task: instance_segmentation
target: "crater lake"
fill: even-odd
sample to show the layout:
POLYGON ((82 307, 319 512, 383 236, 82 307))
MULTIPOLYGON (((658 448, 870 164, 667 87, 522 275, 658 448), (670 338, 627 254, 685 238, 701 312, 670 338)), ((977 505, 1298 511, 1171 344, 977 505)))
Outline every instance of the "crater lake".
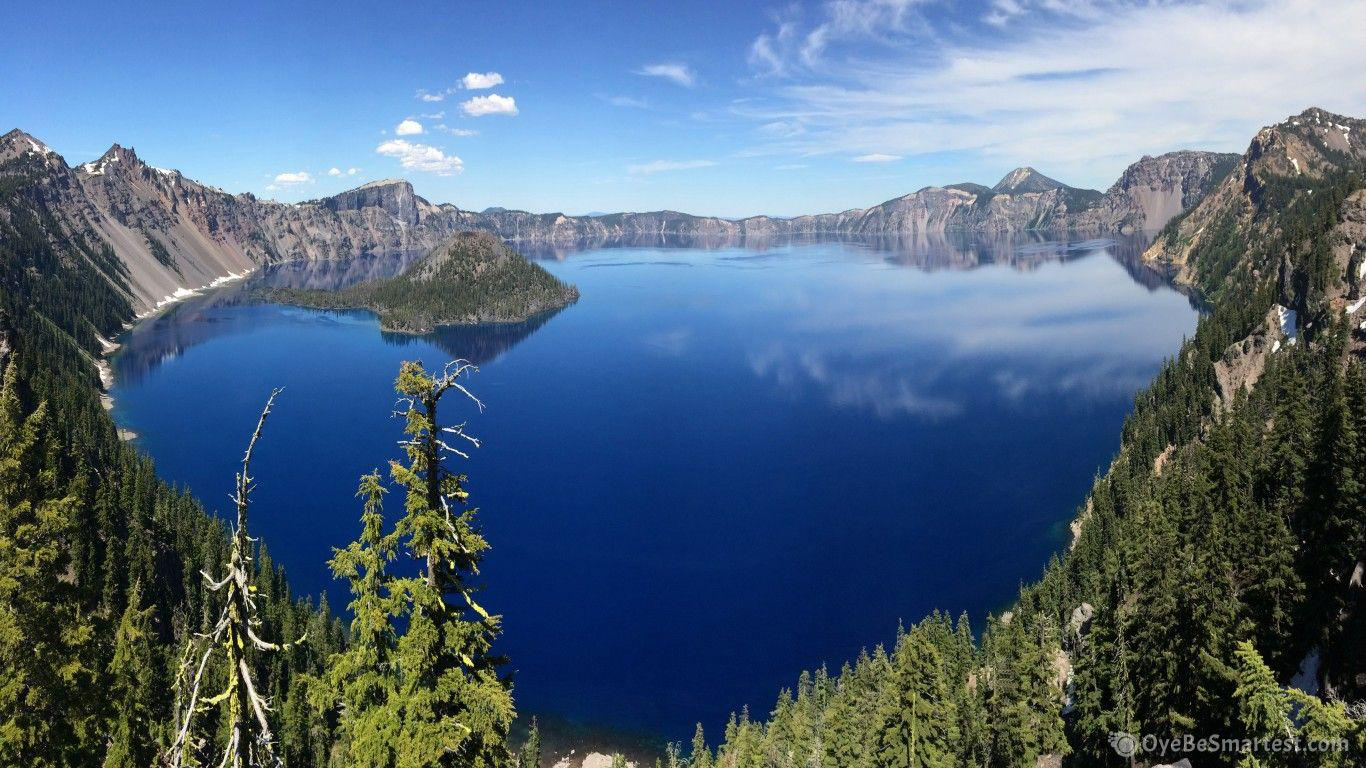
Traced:
MULTIPOLYGON (((519 324, 449 328, 424 337, 383 334, 373 314, 296 309, 253 299, 259 286, 334 287, 399 271, 412 255, 271 266, 244 282, 181 302, 124 334, 112 362, 114 415, 163 475, 223 514, 246 440, 271 388, 284 387, 256 454, 252 526, 299 595, 327 594, 335 611, 349 600, 345 585, 332 580, 325 561, 359 533, 358 477, 398 456, 393 382, 401 360, 418 359, 433 368, 460 356, 481 365, 469 384, 487 408, 449 397, 442 415, 484 441, 462 468, 492 550, 483 567, 483 605, 505 617, 498 648, 509 657, 519 711, 686 740, 699 719, 714 741, 727 714, 744 706, 763 714, 803 669, 838 666, 933 610, 970 613, 975 623, 1004 606, 1067 544, 1068 526, 1094 475, 1108 465, 1133 398, 1196 325, 1191 302, 1137 264, 1143 240, 1132 237, 1063 241, 1024 239, 932 238, 904 241, 637 244, 523 251, 582 292, 575 306, 519 324)), ((386 497, 391 522, 402 508, 400 492, 386 497)))

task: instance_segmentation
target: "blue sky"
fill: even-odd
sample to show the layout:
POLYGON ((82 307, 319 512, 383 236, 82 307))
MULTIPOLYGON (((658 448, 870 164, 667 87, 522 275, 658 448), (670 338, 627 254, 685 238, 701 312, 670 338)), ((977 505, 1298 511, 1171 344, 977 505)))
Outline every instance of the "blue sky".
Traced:
POLYGON ((1104 188, 1136 157, 1187 147, 1241 151, 1257 128, 1311 105, 1366 116, 1366 6, 1358 0, 1135 2, 1120 0, 839 0, 805 3, 680 0, 669 3, 129 3, 113 12, 105 2, 8 3, 1 9, 0 130, 18 126, 38 136, 75 164, 96 157, 113 142, 135 147, 146 161, 224 188, 292 201, 331 194, 369 180, 401 175, 429 199, 479 210, 490 205, 572 213, 669 208, 713 215, 790 215, 870 205, 927 185, 969 180, 991 184, 1014 166, 1029 165, 1073 185, 1104 188))

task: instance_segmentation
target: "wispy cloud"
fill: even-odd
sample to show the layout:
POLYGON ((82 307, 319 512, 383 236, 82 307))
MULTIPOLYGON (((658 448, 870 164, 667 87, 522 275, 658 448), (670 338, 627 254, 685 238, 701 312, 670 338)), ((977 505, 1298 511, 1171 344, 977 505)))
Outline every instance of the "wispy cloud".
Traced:
POLYGON ((421 123, 410 118, 401 121, 396 127, 394 131, 396 135, 400 136, 417 135, 424 133, 424 129, 421 123))
POLYGON ((470 72, 463 77, 461 81, 463 88, 471 90, 488 89, 504 83, 504 78, 500 73, 496 72, 478 73, 470 72))
POLYGON ((628 173, 634 175, 647 175, 662 172, 693 169, 709 167, 717 165, 714 161, 706 160, 672 161, 668 160, 658 160, 646 163, 629 165, 627 169, 628 173))
POLYGON ((497 94, 490 94, 485 96, 478 96, 461 103, 461 109, 466 115, 474 117, 493 115, 500 115, 513 116, 519 114, 514 98, 502 96, 497 94))
POLYGON ((619 95, 598 95, 600 99, 609 104, 616 107, 644 109, 648 109, 650 105, 646 100, 629 96, 619 95))
POLYGON ((471 129, 452 127, 445 124, 438 124, 434 128, 441 132, 460 137, 465 137, 477 135, 478 131, 471 129))
POLYGON ((870 153, 853 157, 852 160, 857 163, 886 163, 893 162, 903 159, 897 155, 881 153, 870 153))
POLYGON ((923 0, 834 0, 825 4, 822 17, 817 21, 804 25, 800 7, 794 5, 775 16, 773 29, 756 37, 749 47, 749 63, 760 74, 787 75, 799 70, 808 70, 819 66, 828 48, 843 43, 892 42, 926 28, 925 23, 915 11, 915 6, 922 4, 923 0))
POLYGON ((675 62, 665 62, 645 65, 634 71, 638 75, 661 78, 681 86, 691 88, 696 84, 697 79, 695 74, 686 64, 675 62))
POLYGON ((800 136, 767 135, 753 152, 775 154, 910 155, 955 152, 1001 168, 1021 164, 1048 165, 1074 183, 1107 184, 1135 156, 1181 148, 1240 149, 1257 127, 1314 104, 1349 113, 1366 112, 1366 80, 1360 77, 1362 50, 1366 50, 1366 5, 1356 0, 1195 0, 1179 3, 1151 3, 1134 0, 1090 0, 1073 4, 1047 0, 997 0, 979 20, 946 20, 911 1, 843 0, 826 4, 817 15, 783 14, 750 44, 749 61, 764 98, 733 106, 732 112, 760 126, 799 120, 806 130, 800 136), (1059 98, 1059 81, 1065 81, 1065 98, 1059 98))
POLYGON ((404 169, 431 172, 439 175, 446 176, 458 173, 463 169, 463 161, 457 156, 447 155, 439 148, 432 146, 400 139, 394 139, 381 143, 375 150, 378 154, 399 160, 404 169))
POLYGON ((757 130, 763 135, 780 138, 788 138, 798 136, 806 132, 806 126, 799 120, 775 120, 758 126, 757 130))
POLYGON ((333 167, 328 170, 327 174, 332 177, 353 176, 359 172, 359 169, 352 167, 343 172, 339 167, 333 167))

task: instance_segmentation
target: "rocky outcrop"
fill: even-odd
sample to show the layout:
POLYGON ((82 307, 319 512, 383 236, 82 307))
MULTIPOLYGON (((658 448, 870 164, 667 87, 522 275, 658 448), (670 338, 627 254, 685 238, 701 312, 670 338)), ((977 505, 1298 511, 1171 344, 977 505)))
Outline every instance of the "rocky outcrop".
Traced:
POLYGON ((1176 208, 1189 204, 1217 170, 1219 155, 1185 153, 1141 160, 1107 194, 1070 187, 1029 168, 1015 169, 992 188, 970 183, 929 187, 870 208, 789 218, 757 216, 736 220, 665 211, 577 217, 490 208, 480 213, 428 202, 403 179, 378 181, 326 198, 291 205, 228 192, 190 180, 179 172, 146 165, 132 149, 115 144, 98 159, 73 167, 39 140, 16 129, 0 138, 0 176, 23 176, 23 191, 71 231, 97 244, 108 245, 125 269, 109 278, 125 289, 139 312, 146 313, 205 288, 249 273, 262 265, 289 260, 327 260, 378 252, 429 251, 462 230, 486 230, 513 242, 554 244, 667 237, 734 239, 798 235, 921 236, 951 232, 1019 233, 1033 230, 1106 229, 1157 227, 1176 208))
POLYGON ((1221 406, 1226 410, 1231 409, 1239 391, 1250 392, 1265 370, 1269 357, 1283 347, 1297 343, 1297 320, 1295 311, 1276 304, 1267 314, 1263 322, 1248 336, 1228 347, 1220 360, 1215 362, 1216 392, 1221 406))
MULTIPOLYGON (((613 757, 599 752, 589 752, 580 758, 572 754, 560 759, 553 764, 553 768, 609 768, 613 763, 613 757)), ((633 761, 626 761, 627 768, 636 768, 637 763, 633 761)))
POLYGON ((368 183, 362 186, 314 203, 334 212, 362 211, 368 208, 376 208, 386 213, 398 221, 414 226, 420 223, 419 200, 410 184, 396 178, 368 183))

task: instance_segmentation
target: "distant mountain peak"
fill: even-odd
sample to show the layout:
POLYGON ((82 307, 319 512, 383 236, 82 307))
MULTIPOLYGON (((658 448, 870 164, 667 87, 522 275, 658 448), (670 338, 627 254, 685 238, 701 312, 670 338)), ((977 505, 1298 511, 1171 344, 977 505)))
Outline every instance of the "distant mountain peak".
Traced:
POLYGON ((0 159, 7 159, 30 153, 45 157, 51 157, 57 154, 44 143, 35 137, 22 130, 15 128, 0 137, 0 159))
POLYGON ((407 180, 390 178, 371 182, 318 201, 323 206, 334 211, 350 211, 373 207, 382 209, 399 220, 415 225, 420 221, 418 200, 412 186, 407 180))
POLYGON ((1014 169, 1008 173, 991 189, 996 193, 1020 193, 1043 192, 1068 186, 1040 173, 1032 167, 1025 166, 1014 169))
POLYGON ((126 175, 136 171, 141 171, 145 164, 140 159, 132 148, 127 148, 115 142, 109 149, 96 160, 84 163, 77 167, 78 171, 88 176, 99 176, 110 174, 126 175))

